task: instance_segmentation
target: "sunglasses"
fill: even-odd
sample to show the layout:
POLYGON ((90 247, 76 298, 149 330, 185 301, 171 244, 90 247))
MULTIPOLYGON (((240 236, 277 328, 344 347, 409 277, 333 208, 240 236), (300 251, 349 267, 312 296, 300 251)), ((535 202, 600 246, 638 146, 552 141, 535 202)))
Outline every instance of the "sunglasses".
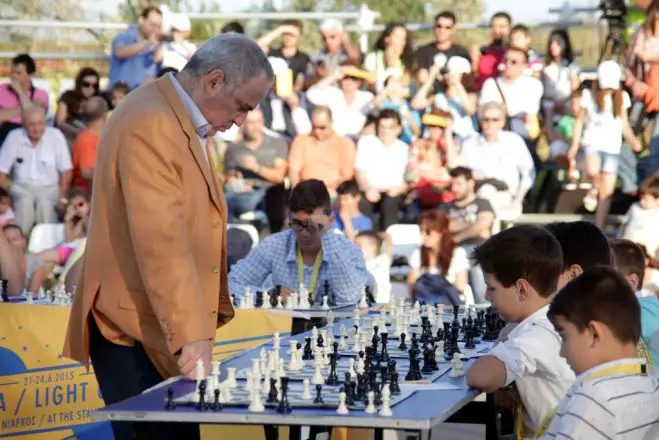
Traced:
POLYGON ((99 86, 99 84, 97 83, 93 83, 86 81, 82 81, 81 83, 81 87, 83 88, 87 88, 92 87, 97 89, 99 86))
POLYGON ((292 219, 289 223, 289 228, 295 232, 301 232, 306 229, 310 234, 315 234, 319 230, 323 230, 323 225, 316 225, 312 223, 308 222, 302 222, 296 219, 292 219))

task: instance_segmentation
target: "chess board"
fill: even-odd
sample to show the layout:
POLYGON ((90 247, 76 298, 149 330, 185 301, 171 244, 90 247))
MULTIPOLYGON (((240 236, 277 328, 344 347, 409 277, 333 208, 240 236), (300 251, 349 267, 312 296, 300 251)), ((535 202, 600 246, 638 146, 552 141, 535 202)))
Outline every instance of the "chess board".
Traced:
MULTIPOLYGON (((299 371, 286 371, 286 376, 290 378, 291 383, 304 381, 302 380, 307 379, 312 380, 315 372, 315 368, 312 361, 307 361, 306 367, 299 371)), ((423 373, 423 382, 433 382, 440 377, 448 372, 452 368, 448 362, 438 364, 439 370, 431 373, 423 373)), ((397 365, 397 370, 400 375, 400 383, 406 382, 404 379, 405 375, 409 368, 409 361, 406 359, 396 359, 397 365)), ((347 358, 343 358, 336 364, 337 375, 342 384, 346 374, 349 369, 347 362, 343 361, 347 358)), ((236 371, 236 378, 242 380, 246 379, 248 374, 251 370, 249 367, 236 371)), ((325 366, 322 372, 323 376, 327 377, 329 373, 329 366, 325 366)))
MULTIPOLYGON (((464 360, 481 356, 493 347, 494 343, 495 342, 483 341, 479 339, 474 339, 475 349, 465 349, 464 346, 465 345, 464 341, 458 341, 458 346, 462 354, 462 359, 464 360)), ((406 342, 407 348, 403 349, 398 348, 400 344, 399 340, 388 340, 387 349, 389 357, 396 359, 400 363, 400 359, 409 359, 409 351, 410 343, 408 339, 406 342)), ((352 347, 349 346, 344 349, 339 349, 339 354, 342 356, 354 357, 358 355, 352 351, 352 347)), ((436 361, 441 362, 441 358, 436 361)))
MULTIPOLYGON (((341 386, 333 386, 323 385, 321 393, 323 399, 323 403, 314 403, 316 392, 315 386, 311 384, 311 392, 312 398, 309 400, 302 399, 303 389, 303 383, 291 381, 288 386, 288 399, 292 408, 336 409, 339 405, 339 395, 341 391, 341 386)), ((231 390, 232 398, 231 402, 221 404, 226 407, 249 407, 251 400, 250 392, 244 388, 244 382, 238 382, 238 387, 231 390)), ((186 405, 191 406, 197 404, 198 391, 184 394, 180 396, 174 396, 173 402, 179 405, 186 405)), ((390 408, 410 397, 415 391, 409 390, 402 390, 400 394, 390 396, 390 408)), ((366 407, 367 401, 355 401, 353 405, 347 405, 350 410, 362 410, 366 407)), ((268 403, 266 394, 262 392, 261 395, 263 404, 267 408, 276 408, 278 403, 268 403)), ((206 401, 212 404, 214 400, 209 393, 206 401)))

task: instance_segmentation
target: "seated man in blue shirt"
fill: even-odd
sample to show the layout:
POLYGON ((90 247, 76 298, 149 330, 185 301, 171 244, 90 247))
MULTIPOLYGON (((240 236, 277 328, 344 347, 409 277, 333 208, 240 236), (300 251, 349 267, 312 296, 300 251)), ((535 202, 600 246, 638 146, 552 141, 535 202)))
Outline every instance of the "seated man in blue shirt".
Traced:
POLYGON ((333 228, 342 231, 350 241, 354 241, 356 237, 360 232, 373 230, 373 221, 367 216, 362 213, 359 208, 361 197, 359 187, 355 180, 349 180, 341 183, 337 188, 338 199, 337 204, 338 212, 333 213, 334 219, 333 228))
POLYGON ((343 235, 332 230, 333 216, 331 212, 329 192, 323 181, 313 179, 300 182, 292 191, 289 201, 289 229, 272 235, 250 251, 246 258, 239 261, 229 272, 229 286, 230 294, 239 297, 243 296, 247 287, 254 292, 274 286, 281 286, 282 297, 287 297, 293 292, 297 292, 301 284, 315 295, 316 302, 321 298, 323 282, 328 281, 330 290, 329 294, 334 297, 337 304, 353 304, 358 302, 367 282, 367 271, 361 250, 343 235))

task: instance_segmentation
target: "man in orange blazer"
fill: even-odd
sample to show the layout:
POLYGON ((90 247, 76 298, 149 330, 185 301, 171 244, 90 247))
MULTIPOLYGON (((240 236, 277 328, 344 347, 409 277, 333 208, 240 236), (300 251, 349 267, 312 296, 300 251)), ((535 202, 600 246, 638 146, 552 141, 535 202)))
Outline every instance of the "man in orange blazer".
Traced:
MULTIPOLYGON (((88 366, 90 358, 105 402, 111 404, 136 395, 169 377, 179 374, 194 380, 197 361, 202 360, 208 373, 216 329, 230 320, 234 313, 228 294, 227 277, 226 206, 218 176, 207 150, 214 132, 242 124, 247 113, 256 107, 272 87, 273 75, 268 59, 255 42, 239 34, 225 34, 213 38, 200 47, 183 70, 175 75, 169 74, 130 93, 117 108, 101 136, 93 184, 93 197, 86 251, 73 305, 64 350, 65 355, 88 366)), ((162 439, 199 439, 198 425, 133 423, 113 423, 115 440, 139 438, 162 439)))

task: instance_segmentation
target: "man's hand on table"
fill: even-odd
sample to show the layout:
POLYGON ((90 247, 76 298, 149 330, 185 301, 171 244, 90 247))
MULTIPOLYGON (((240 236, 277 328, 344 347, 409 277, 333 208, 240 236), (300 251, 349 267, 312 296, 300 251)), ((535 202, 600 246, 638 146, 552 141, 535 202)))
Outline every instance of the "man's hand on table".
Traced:
POLYGON ((207 376, 210 372, 211 367, 210 363, 211 359, 213 344, 213 340, 203 340, 184 345, 178 360, 179 373, 189 380, 196 380, 196 370, 197 360, 200 359, 204 362, 205 370, 204 376, 207 376))

